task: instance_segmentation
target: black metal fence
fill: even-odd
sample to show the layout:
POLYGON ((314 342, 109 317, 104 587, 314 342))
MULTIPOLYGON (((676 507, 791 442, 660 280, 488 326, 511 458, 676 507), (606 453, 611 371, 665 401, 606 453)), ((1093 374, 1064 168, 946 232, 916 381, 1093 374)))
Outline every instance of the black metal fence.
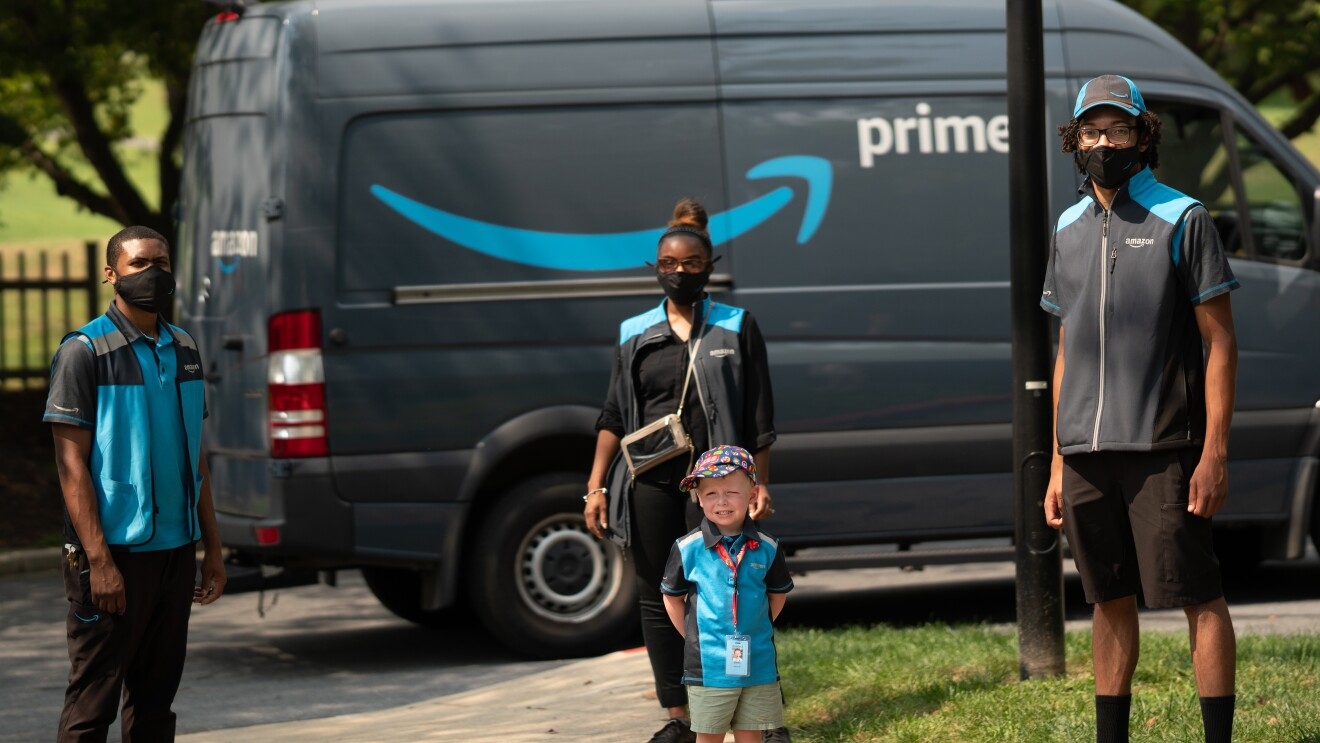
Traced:
POLYGON ((102 312, 100 304, 100 263, 96 242, 86 242, 80 256, 67 251, 52 255, 52 251, 12 252, 0 253, 0 390, 41 387, 48 382, 50 359, 63 336, 102 312), (76 262, 82 262, 81 271, 74 266, 76 262))

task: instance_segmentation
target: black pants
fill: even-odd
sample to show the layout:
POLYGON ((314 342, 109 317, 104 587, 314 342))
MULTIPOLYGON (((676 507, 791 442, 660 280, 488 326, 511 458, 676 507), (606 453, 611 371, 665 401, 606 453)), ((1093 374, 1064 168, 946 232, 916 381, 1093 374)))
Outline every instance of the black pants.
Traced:
POLYGON ((191 544, 171 550, 140 552, 114 551, 113 559, 125 582, 126 612, 117 616, 101 611, 91 601, 88 561, 79 548, 75 565, 70 565, 67 550, 62 564, 69 609, 66 621, 71 668, 57 739, 60 743, 104 742, 122 700, 121 736, 124 743, 150 743, 174 741, 176 717, 171 708, 182 675, 195 574, 195 547, 191 544))
MULTIPOLYGON (((701 511, 688 494, 677 489, 683 475, 667 476, 668 472, 636 481, 631 499, 631 556, 637 581, 643 638, 654 675, 657 698, 663 708, 687 705, 687 692, 682 683, 684 640, 670 621, 659 589, 668 557, 675 540, 700 525, 701 511)), ((659 466, 658 470, 680 469, 659 466)))

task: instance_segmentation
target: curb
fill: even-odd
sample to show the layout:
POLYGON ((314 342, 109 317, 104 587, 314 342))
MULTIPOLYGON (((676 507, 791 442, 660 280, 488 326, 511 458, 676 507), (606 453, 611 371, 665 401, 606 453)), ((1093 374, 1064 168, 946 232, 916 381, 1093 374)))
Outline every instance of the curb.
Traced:
POLYGON ((41 548, 0 551, 0 575, 9 575, 53 571, 59 569, 62 550, 58 547, 41 548))

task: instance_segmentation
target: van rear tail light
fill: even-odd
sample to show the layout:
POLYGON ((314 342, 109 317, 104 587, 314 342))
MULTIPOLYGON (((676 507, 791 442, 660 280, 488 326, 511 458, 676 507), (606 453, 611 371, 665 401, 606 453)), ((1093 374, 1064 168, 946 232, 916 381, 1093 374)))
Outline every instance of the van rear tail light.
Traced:
POLYGON ((318 310, 302 310, 272 315, 268 329, 268 402, 271 455, 276 458, 315 457, 328 455, 328 444, 325 409, 325 381, 321 347, 321 324, 318 310))
POLYGON ((254 528, 254 532, 258 546, 271 546, 278 545, 281 540, 281 533, 279 527, 267 526, 259 526, 254 528))

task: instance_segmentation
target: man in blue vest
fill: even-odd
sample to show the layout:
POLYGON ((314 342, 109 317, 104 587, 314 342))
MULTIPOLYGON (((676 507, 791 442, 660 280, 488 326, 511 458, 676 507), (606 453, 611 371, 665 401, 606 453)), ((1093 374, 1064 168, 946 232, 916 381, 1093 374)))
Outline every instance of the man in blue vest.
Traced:
POLYGON ((174 283, 166 238, 150 228, 135 226, 119 231, 107 244, 105 275, 116 294, 107 312, 66 337, 53 359, 45 421, 51 423, 65 510, 64 584, 69 605, 66 620, 71 667, 57 741, 104 741, 122 701, 121 737, 134 743, 174 740, 176 716, 171 708, 182 675, 191 603, 209 604, 222 595, 226 582, 206 463, 200 448, 202 418, 206 415, 201 360, 192 337, 159 316, 173 299, 174 283), (204 545, 201 586, 196 585, 196 541, 204 545))
POLYGON ((1061 214, 1055 234, 1040 304, 1061 319, 1054 375, 1055 451, 1044 506, 1047 523, 1065 530, 1088 602, 1094 605, 1092 638, 1098 743, 1127 742, 1132 681, 1139 654, 1138 591, 1150 608, 1182 608, 1188 618, 1193 663, 1207 743, 1229 743, 1235 702, 1235 636, 1212 543, 1212 520, 1228 496, 1226 461, 1237 368, 1237 346, 1229 293, 1238 287, 1211 217, 1203 205, 1154 179, 1162 124, 1129 78, 1106 74, 1089 81, 1077 95, 1073 120, 1060 127, 1064 151, 1072 153, 1085 177, 1079 202, 1061 214))

